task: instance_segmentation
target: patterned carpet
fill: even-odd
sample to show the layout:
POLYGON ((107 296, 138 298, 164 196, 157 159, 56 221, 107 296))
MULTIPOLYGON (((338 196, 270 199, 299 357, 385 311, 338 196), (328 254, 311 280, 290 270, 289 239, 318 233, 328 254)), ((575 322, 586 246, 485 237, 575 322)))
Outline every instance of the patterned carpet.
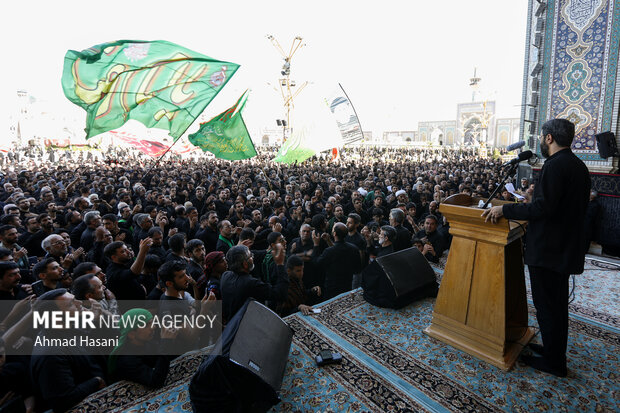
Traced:
MULTIPOLYGON (((425 335, 422 330, 431 323, 433 300, 427 299, 398 310, 383 309, 371 306, 362 299, 360 290, 345 294, 320 305, 322 313, 312 316, 292 315, 286 320, 296 332, 281 392, 282 401, 273 411, 329 411, 340 412, 421 411, 490 412, 499 411, 522 412, 541 411, 620 412, 620 378, 618 373, 620 349, 620 281, 618 267, 611 264, 597 263, 588 258, 585 274, 575 277, 575 299, 570 307, 571 314, 569 344, 569 378, 561 379, 535 371, 518 362, 513 370, 505 372, 425 335), (342 353, 344 361, 339 365, 317 369, 313 356, 321 349, 331 349, 342 353)), ((191 411, 186 384, 202 357, 199 353, 185 356, 176 361, 166 387, 151 394, 140 386, 120 383, 93 395, 74 411, 91 411, 163 412, 191 411)), ((530 325, 536 326, 535 317, 530 303, 530 325)), ((441 264, 435 268, 439 279, 442 273, 441 264)))

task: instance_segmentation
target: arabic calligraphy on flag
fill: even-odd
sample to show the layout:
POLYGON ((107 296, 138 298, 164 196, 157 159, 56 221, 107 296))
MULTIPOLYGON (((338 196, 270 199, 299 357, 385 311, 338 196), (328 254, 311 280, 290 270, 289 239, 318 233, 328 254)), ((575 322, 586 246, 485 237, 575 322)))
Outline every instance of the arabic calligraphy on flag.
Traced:
POLYGON ((178 139, 226 84, 238 69, 239 65, 229 62, 223 62, 166 41, 147 41, 121 40, 91 47, 81 52, 70 50, 66 52, 62 80, 62 85, 66 98, 87 111, 86 134, 87 138, 118 128, 131 119, 141 122, 147 127, 167 130, 173 138, 178 139))
POLYGON ((200 129, 195 133, 189 135, 188 140, 193 144, 205 151, 213 153, 217 158, 229 160, 235 160, 248 159, 257 155, 254 145, 247 130, 246 126, 241 114, 246 102, 247 90, 233 106, 206 122, 200 125, 200 129))

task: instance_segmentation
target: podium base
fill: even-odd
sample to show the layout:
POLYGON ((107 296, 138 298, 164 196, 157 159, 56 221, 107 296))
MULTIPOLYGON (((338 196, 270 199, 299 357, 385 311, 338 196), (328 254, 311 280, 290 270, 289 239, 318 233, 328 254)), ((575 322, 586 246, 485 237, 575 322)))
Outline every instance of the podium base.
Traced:
POLYGON ((525 331, 521 327, 520 332, 516 337, 514 341, 506 341, 503 345, 489 342, 484 338, 480 336, 476 337, 473 333, 471 328, 464 326, 462 330, 454 327, 454 325, 448 326, 437 324, 435 318, 432 324, 423 331, 430 336, 465 352, 477 358, 487 362, 505 371, 509 371, 514 365, 521 351, 531 340, 535 333, 533 328, 527 327, 525 331))

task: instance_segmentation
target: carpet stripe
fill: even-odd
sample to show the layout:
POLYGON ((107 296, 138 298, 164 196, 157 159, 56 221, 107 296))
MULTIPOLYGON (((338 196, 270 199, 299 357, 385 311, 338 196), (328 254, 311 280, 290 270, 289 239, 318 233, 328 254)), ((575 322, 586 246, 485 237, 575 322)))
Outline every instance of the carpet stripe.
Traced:
POLYGON ((317 330, 334 341, 348 352, 354 356, 377 374, 383 377, 393 385, 408 395, 430 411, 435 412, 448 412, 450 411, 437 402, 431 399, 426 395, 393 373, 385 367, 366 354, 361 350, 342 338, 334 336, 333 332, 313 317, 300 317, 299 319, 312 326, 317 330))

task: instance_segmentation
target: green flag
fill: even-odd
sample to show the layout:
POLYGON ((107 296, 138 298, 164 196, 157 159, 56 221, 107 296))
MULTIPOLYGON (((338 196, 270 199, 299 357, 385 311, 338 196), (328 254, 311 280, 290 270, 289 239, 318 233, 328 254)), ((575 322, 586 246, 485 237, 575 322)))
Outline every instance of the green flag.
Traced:
POLYGON ((219 61, 166 41, 147 41, 121 40, 94 46, 81 52, 70 50, 66 53, 62 79, 63 90, 67 98, 87 111, 86 139, 117 128, 130 119, 141 122, 147 127, 168 130, 171 137, 178 139, 236 72, 240 65, 219 61))
POLYGON ((241 112, 246 102, 245 92, 232 107, 216 116, 207 122, 201 124, 198 131, 188 136, 189 141, 203 150, 213 153, 217 158, 229 160, 235 160, 248 159, 257 155, 256 151, 241 115, 241 112))
POLYGON ((292 135, 281 147, 273 161, 286 164, 301 163, 307 159, 315 155, 317 151, 307 145, 306 138, 307 133, 306 128, 296 128, 294 133, 292 135))

